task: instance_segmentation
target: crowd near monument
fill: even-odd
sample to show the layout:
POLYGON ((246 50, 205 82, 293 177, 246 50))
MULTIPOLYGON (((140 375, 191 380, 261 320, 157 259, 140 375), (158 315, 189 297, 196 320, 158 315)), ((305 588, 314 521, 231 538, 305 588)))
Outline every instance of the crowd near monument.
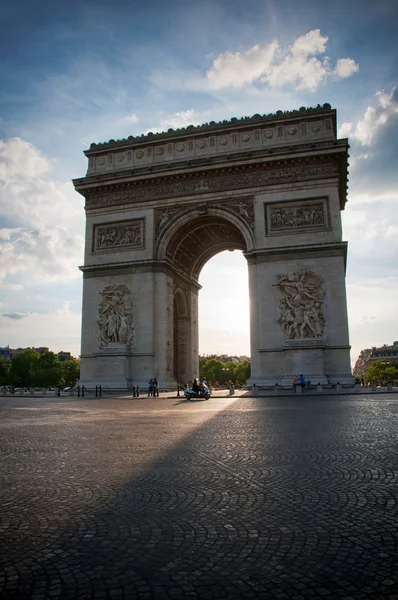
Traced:
POLYGON ((155 376, 163 388, 198 377, 199 363, 198 334, 199 272, 210 258, 223 250, 241 250, 248 261, 249 274, 251 357, 251 381, 255 385, 292 384, 296 374, 303 372, 312 383, 352 383, 346 301, 345 276, 347 244, 342 241, 341 214, 346 202, 348 140, 337 138, 336 111, 327 104, 318 107, 207 124, 91 145, 86 153, 89 168, 85 177, 73 180, 76 190, 84 196, 87 221, 84 266, 81 366, 81 384, 129 388, 133 385, 144 385, 155 376))

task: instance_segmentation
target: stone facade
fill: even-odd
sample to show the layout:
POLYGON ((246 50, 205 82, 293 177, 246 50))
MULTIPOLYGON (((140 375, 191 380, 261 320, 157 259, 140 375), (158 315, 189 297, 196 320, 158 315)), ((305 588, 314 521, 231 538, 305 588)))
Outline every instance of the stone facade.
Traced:
POLYGON ((249 274, 252 383, 263 384, 291 382, 296 374, 303 373, 314 382, 351 381, 345 283, 346 244, 342 240, 340 212, 346 201, 347 141, 336 139, 336 113, 327 105, 318 108, 188 128, 184 130, 94 145, 86 153, 90 163, 86 177, 73 181, 77 190, 86 198, 87 219, 83 302, 81 383, 121 386, 144 385, 155 375, 163 387, 186 381, 198 375, 198 280, 201 269, 212 256, 224 250, 241 249, 248 261, 249 274))

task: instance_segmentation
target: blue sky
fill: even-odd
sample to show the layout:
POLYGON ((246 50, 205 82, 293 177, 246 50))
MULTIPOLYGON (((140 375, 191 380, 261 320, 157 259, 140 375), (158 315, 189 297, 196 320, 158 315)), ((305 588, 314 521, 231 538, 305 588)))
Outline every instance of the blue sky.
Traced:
MULTIPOLYGON (((0 49, 0 318, 0 345, 45 345, 79 354, 81 279, 77 266, 83 262, 84 211, 82 198, 74 192, 70 180, 86 173, 86 160, 82 152, 90 143, 193 123, 328 103, 337 109, 341 136, 349 136, 351 160, 348 204, 343 216, 344 236, 349 242, 347 284, 353 361, 361 348, 398 340, 397 310, 398 306, 398 208, 398 51, 396 42, 397 2, 389 1, 370 2, 348 0, 329 3, 252 0, 175 1, 155 0, 65 2, 20 0, 2 7, 0 49)), ((249 353, 246 269, 243 257, 238 252, 219 255, 207 264, 201 276, 201 352, 249 353), (225 284, 236 280, 234 304, 224 297, 225 284), (230 318, 234 311, 247 317, 240 320, 230 318)))

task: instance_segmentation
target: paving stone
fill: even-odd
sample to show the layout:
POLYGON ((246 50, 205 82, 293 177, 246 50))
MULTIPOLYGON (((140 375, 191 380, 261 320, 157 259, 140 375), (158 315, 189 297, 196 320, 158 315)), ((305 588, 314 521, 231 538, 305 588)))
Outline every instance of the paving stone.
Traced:
POLYGON ((398 448, 396 441, 398 426, 398 397, 391 395, 373 397, 219 398, 189 405, 172 399, 78 399, 0 398, 0 501, 2 506, 0 540, 0 597, 5 600, 31 598, 37 600, 146 599, 199 598, 295 599, 398 600, 398 448))

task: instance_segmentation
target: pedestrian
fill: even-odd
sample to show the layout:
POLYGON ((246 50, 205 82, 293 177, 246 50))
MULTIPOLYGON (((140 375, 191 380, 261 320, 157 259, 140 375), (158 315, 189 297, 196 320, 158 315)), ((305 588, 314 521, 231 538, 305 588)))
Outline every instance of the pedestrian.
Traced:
POLYGON ((297 390, 297 387, 300 383, 300 378, 297 374, 294 378, 293 385, 294 383, 294 391, 296 394, 297 390))
POLYGON ((148 397, 153 396, 153 379, 151 378, 148 383, 148 397))
POLYGON ((159 387, 157 379, 155 378, 153 382, 153 394, 155 397, 159 397, 159 387))
POLYGON ((305 389, 306 381, 305 383, 305 378, 303 374, 300 374, 299 379, 300 385, 303 392, 305 389))

